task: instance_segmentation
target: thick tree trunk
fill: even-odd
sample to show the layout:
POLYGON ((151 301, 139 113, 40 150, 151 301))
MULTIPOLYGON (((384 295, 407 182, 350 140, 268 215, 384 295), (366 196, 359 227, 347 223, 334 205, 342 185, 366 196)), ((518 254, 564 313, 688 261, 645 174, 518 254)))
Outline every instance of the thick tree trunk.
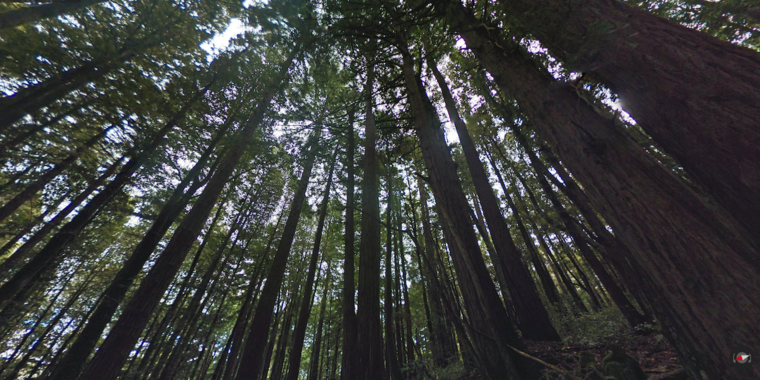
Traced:
POLYGON ((642 271, 639 275, 651 285, 649 296, 666 335, 679 353, 681 360, 694 378, 703 373, 710 378, 754 379, 760 376, 760 366, 745 373, 735 371, 723 357, 737 344, 750 345, 752 337, 760 336, 760 327, 747 316, 760 316, 760 287, 756 280, 760 275, 760 262, 756 260, 758 251, 729 217, 704 202, 670 173, 653 161, 643 150, 624 135, 618 126, 600 117, 591 107, 580 100, 571 86, 555 82, 548 74, 542 74, 532 62, 518 56, 519 49, 509 53, 501 47, 509 43, 494 36, 464 8, 452 1, 443 11, 478 59, 493 76, 497 85, 507 94, 516 98, 521 108, 530 118, 538 133, 558 155, 583 185, 594 205, 636 255, 632 259, 642 271))
POLYGON ((342 316, 343 336, 341 376, 341 380, 348 380, 356 378, 356 354, 357 324, 355 310, 355 252, 354 245, 355 241, 354 200, 355 177, 354 162, 355 146, 354 125, 354 109, 348 113, 348 131, 345 166, 347 175, 346 188, 346 207, 344 243, 344 250, 345 254, 343 272, 342 316))
POLYGON ((381 254, 379 197, 378 162, 376 148, 377 133, 373 111, 374 66, 370 63, 365 91, 365 107, 366 111, 364 171, 362 198, 362 211, 359 267, 357 328, 358 332, 356 349, 357 353, 357 378, 372 380, 379 380, 384 378, 385 369, 384 364, 382 327, 380 319, 380 262, 381 254))
POLYGON ((72 13, 98 3, 106 0, 81 0, 77 2, 65 3, 57 3, 45 4, 18 9, 0 13, 0 29, 9 28, 30 23, 38 22, 42 20, 72 13))
MULTIPOLYGON (((204 305, 209 300, 214 288, 219 283, 219 277, 227 264, 225 253, 232 237, 251 217, 252 208, 255 204, 258 195, 258 191, 253 194, 249 194, 242 204, 247 205, 244 209, 240 210, 219 248, 208 265, 191 300, 180 316, 178 321, 173 324, 180 339, 172 339, 173 347, 170 354, 166 353, 162 356, 167 357, 165 364, 156 367, 154 373, 160 373, 157 380, 171 380, 177 375, 188 346, 194 335, 194 327, 201 316, 204 305), (217 279, 212 280, 220 264, 222 268, 217 275, 217 279), (209 296, 204 298, 208 292, 209 296), (208 287, 213 282, 213 286, 208 287)), ((230 248, 235 247, 241 235, 238 233, 230 248)))
POLYGON ((178 227, 165 249, 124 309, 119 319, 87 368, 83 376, 87 378, 110 380, 117 376, 128 357, 129 352, 139 337, 167 288, 172 281, 206 221, 218 198, 246 150, 265 114, 273 97, 285 83, 288 71, 298 47, 291 52, 265 91, 254 114, 243 124, 243 128, 221 160, 219 166, 211 178, 196 202, 178 227))
POLYGON ((507 346, 521 347, 522 345, 503 306, 489 275, 469 219, 471 212, 458 177, 455 165, 448 148, 435 109, 425 93, 420 78, 415 74, 413 61, 406 45, 400 47, 403 59, 403 68, 408 100, 414 116, 414 122, 421 145, 421 149, 436 202, 442 214, 440 215, 451 251, 454 265, 465 302, 474 330, 486 336, 473 336, 476 348, 482 355, 481 362, 483 373, 494 379, 507 377, 513 379, 532 378, 533 374, 525 361, 517 357, 507 346))
POLYGON ((600 219, 591 205, 587 196, 574 180, 550 152, 546 152, 542 151, 564 183, 564 187, 560 187, 581 212, 593 231, 596 235, 602 248, 602 252, 605 260, 611 263, 615 270, 619 273, 627 287, 640 305, 644 314, 636 313, 635 324, 648 323, 653 323, 653 319, 643 303, 644 296, 643 292, 644 286, 635 272, 631 262, 626 259, 632 256, 628 247, 621 243, 617 237, 607 230, 605 223, 600 219))
POLYGON ((287 374, 284 380, 297 380, 298 378, 305 335, 308 322, 314 297, 313 293, 314 280, 318 262, 320 246, 328 207, 333 174, 338 151, 336 147, 327 176, 327 182, 323 199, 320 207, 316 232, 315 233, 315 239, 309 262, 308 272, 303 296, 293 337, 293 343, 290 353, 287 374))
POLYGON ((304 166, 282 235, 271 266, 266 277, 266 281, 254 313, 254 318, 251 324, 250 331, 246 339, 240 367, 235 379, 244 380, 253 374, 261 373, 264 350, 266 346, 267 333, 271 325, 273 309, 283 279, 291 249, 304 203, 309 182, 319 144, 322 126, 318 125, 313 135, 303 149, 308 149, 304 166))
POLYGON ((476 191, 480 200, 496 251, 499 259, 494 263, 501 265, 506 273, 507 287, 517 318, 516 322, 526 339, 542 341, 559 341, 560 337, 552 325, 547 311, 541 301, 532 278, 521 258, 521 254, 514 242, 509 229, 500 211, 499 203, 488 180, 488 176, 479 158, 479 154, 464 122, 459 115, 456 104, 443 77, 428 54, 428 65, 439 84, 448 113, 457 131, 476 191))
POLYGON ((757 127, 760 113, 760 53, 721 40, 629 6, 618 1, 602 0, 499 0, 498 4, 506 14, 549 49, 549 53, 563 60, 570 70, 586 73, 612 88, 620 97, 622 106, 655 141, 680 162, 689 174, 711 192, 717 202, 723 205, 748 228, 749 236, 757 239, 760 234, 760 171, 756 168, 760 158, 760 131, 757 127))

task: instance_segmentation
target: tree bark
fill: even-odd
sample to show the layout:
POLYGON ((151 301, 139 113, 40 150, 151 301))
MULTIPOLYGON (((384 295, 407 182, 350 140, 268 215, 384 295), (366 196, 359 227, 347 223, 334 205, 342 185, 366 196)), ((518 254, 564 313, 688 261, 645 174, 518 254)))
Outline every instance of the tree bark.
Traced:
POLYGON ((346 190, 346 207, 344 243, 344 250, 345 254, 343 271, 342 320, 343 331, 341 379, 347 380, 356 378, 355 371, 356 365, 355 348, 357 336, 357 325, 355 309, 355 251, 354 246, 355 242, 354 197, 355 181, 354 158, 355 151, 354 120, 354 109, 348 113, 348 131, 345 166, 347 175, 346 190))
POLYGON ((479 154, 463 120, 460 116, 455 102, 442 74, 438 70, 430 55, 428 55, 428 66, 435 77, 441 90, 448 114, 456 129, 459 137, 478 197, 483 207, 483 210, 499 260, 495 262, 503 267, 506 277, 509 294, 514 307, 517 318, 516 322, 526 339, 541 341, 559 341, 560 337, 552 325, 547 311, 541 301, 532 278, 521 258, 521 254, 514 242, 509 229, 500 211, 499 203, 488 180, 488 176, 479 158, 479 154))
MULTIPOLYGON (((246 299, 243 306, 238 314, 231 336, 231 346, 227 361, 219 360, 217 366, 224 366, 224 371, 222 375, 221 370, 214 370, 220 374, 215 374, 211 380, 217 380, 221 374, 223 380, 229 380, 234 377, 238 364, 243 340, 254 304, 255 296, 254 290, 260 288, 260 275, 265 267, 265 260, 269 257, 269 253, 276 236, 276 233, 280 226, 284 213, 284 209, 278 217, 275 227, 268 240, 260 260, 250 279, 248 287, 246 290, 246 299)), ((274 325, 278 323, 276 315, 274 325)))
POLYGON ((724 206, 748 229, 749 237, 757 239, 760 234, 760 172, 756 169, 760 158, 760 131, 757 127, 760 112, 760 54, 640 10, 617 1, 599 0, 547 0, 538 2, 526 0, 502 0, 497 2, 509 18, 534 36, 571 70, 588 74, 610 87, 619 95, 622 106, 659 145, 681 163, 688 174, 710 191, 716 201, 724 206))
POLYGON ((387 174, 386 180, 387 184, 388 198, 386 213, 386 238, 385 263, 384 311, 385 339, 385 358, 390 380, 403 380, 397 352, 397 343, 394 343, 396 335, 394 331, 394 324, 398 322, 394 317, 393 282, 391 269, 392 265, 392 212, 394 205, 392 179, 392 167, 388 164, 386 168, 387 174))
MULTIPOLYGON (((435 365, 444 369, 449 364, 456 355, 456 350, 455 346, 446 332, 445 311, 441 303, 443 290, 438 286, 437 273, 434 266, 430 265, 426 265, 421 268, 427 269, 427 277, 430 281, 429 290, 429 298, 431 310, 431 339, 433 343, 433 360, 435 365)), ((424 254, 427 259, 425 263, 430 263, 435 255, 434 241, 433 239, 429 213, 427 205, 428 196, 421 179, 418 177, 417 181, 421 207, 421 220, 423 228, 424 250, 424 254)), ((418 252, 418 254, 423 254, 423 252, 418 252)), ((423 269, 422 274, 426 273, 423 269)))
POLYGON ((587 196, 575 181, 550 152, 542 151, 557 172, 565 185, 561 188, 581 212, 584 218, 589 224, 596 235, 602 248, 602 252, 605 260, 611 263, 613 267, 620 275, 630 291, 643 310, 643 314, 637 313, 635 324, 648 323, 653 323, 653 319, 643 303, 644 296, 643 292, 644 286, 636 274, 631 262, 626 259, 632 255, 628 247, 621 243, 617 237, 607 230, 605 223, 600 219, 591 205, 587 196))
POLYGON ((221 160, 219 166, 211 178, 196 202, 178 227, 165 249, 137 290, 84 373, 84 378, 96 378, 104 380, 114 379, 119 373, 128 356, 130 350, 139 337, 168 286, 172 281, 206 221, 218 198, 224 188, 262 121, 272 99, 285 83, 290 66, 298 49, 296 46, 283 63, 266 89, 253 115, 244 123, 241 131, 221 160))
POLYGON ((304 287, 304 294, 300 308, 298 318, 293 337, 293 343, 290 353, 287 374, 284 380, 297 380, 298 378, 305 335, 313 301, 314 296, 313 292, 314 280, 318 262, 320 246, 329 202, 330 192, 332 184, 332 178, 338 151, 337 148, 330 163, 330 168, 327 175, 327 182, 323 199, 320 207, 314 244, 310 258, 306 283, 304 287))
POLYGON ((235 379, 244 380, 261 372, 264 351, 266 344, 267 333, 271 325, 273 309, 282 282, 303 206, 305 201, 308 185, 319 144, 319 138, 321 134, 321 125, 315 130, 306 147, 310 150, 306 153, 304 166, 282 235, 271 266, 267 275, 265 284, 258 302, 251 325, 250 331, 246 339, 241 364, 235 379))
MULTIPOLYGON (((61 363, 48 378, 52 380, 74 380, 78 376, 96 345, 102 333, 126 295, 128 290, 159 243, 172 224, 184 209, 192 196, 203 183, 197 178, 219 139, 214 139, 195 165, 187 174, 181 183, 177 186, 169 199, 164 205, 155 220, 142 239, 134 249, 129 258, 104 292, 100 302, 87 323, 61 361, 61 363), (188 191, 184 189, 193 182, 188 191)), ((223 133, 217 134, 220 138, 223 133)))
POLYGON ((325 317, 326 306, 328 302, 327 296, 330 285, 331 272, 328 268, 325 285, 322 296, 318 323, 314 341, 312 347, 312 353, 310 360, 308 375, 307 380, 317 380, 319 377, 319 361, 323 335, 323 328, 325 317))
POLYGON ((531 261, 535 267, 543 289, 546 296, 550 303, 555 304, 560 303, 559 295, 556 287, 544 263, 540 258, 531 236, 528 232, 517 207, 512 198, 501 174, 492 157, 489 152, 486 152, 488 158, 495 173, 503 192, 508 205, 512 210, 512 214, 517 224, 524 242, 529 252, 531 261))
POLYGON ((458 3, 450 2, 443 11, 478 59, 492 75, 501 90, 517 99, 521 108, 530 118, 540 137, 546 141, 584 186, 594 205, 636 255, 632 258, 644 272, 638 274, 651 285, 649 295, 666 334, 690 373, 697 378, 701 372, 712 378, 752 379, 760 376, 760 367, 743 374, 735 371, 721 356, 737 344, 749 345, 751 336, 760 336, 760 327, 748 320, 747 315, 760 315, 760 287, 755 279, 760 278, 760 261, 756 260, 758 250, 737 225, 722 211, 709 205, 671 174, 656 163, 620 131, 620 127, 600 117, 591 107, 580 100, 571 86, 555 82, 548 74, 542 74, 531 61, 518 57, 519 49, 510 53, 498 46, 509 46, 508 42, 489 34, 488 30, 458 3), (725 294, 737 295, 729 298, 725 294))
POLYGON ((378 162, 376 148, 377 131, 373 112, 374 63, 369 63, 365 92, 366 124, 365 128, 364 159, 364 176, 362 186, 362 210, 358 291, 357 335, 357 378, 372 380, 380 380, 384 377, 385 371, 384 364, 382 327, 380 319, 380 262, 381 254, 379 197, 378 162))
POLYGON ((632 327, 646 321, 645 318, 639 313, 596 256, 591 250, 584 237, 577 222, 570 215, 564 207, 546 179, 544 175, 548 170, 529 145, 525 136, 520 128, 512 127, 513 133, 520 145, 527 154, 534 169, 537 174, 537 178, 542 188, 560 217, 566 229, 581 253, 601 282, 604 287, 610 295, 613 301, 620 310, 632 327))
POLYGON ((420 78, 414 73, 414 64, 406 45, 402 42, 400 48, 403 60, 403 68, 408 101, 412 111, 417 134, 421 144, 421 149, 426 167, 430 176, 430 182, 438 207, 451 252, 454 265, 467 309, 475 329, 482 332, 487 336, 473 336, 476 348, 484 355, 481 359, 482 370, 487 377, 494 379, 507 377, 515 379, 530 378, 534 375, 525 361, 517 357, 507 346, 521 347, 522 343, 513 329, 511 320, 503 307, 489 275, 469 219, 471 212, 458 177, 455 165, 448 148, 435 109, 425 93, 420 78))

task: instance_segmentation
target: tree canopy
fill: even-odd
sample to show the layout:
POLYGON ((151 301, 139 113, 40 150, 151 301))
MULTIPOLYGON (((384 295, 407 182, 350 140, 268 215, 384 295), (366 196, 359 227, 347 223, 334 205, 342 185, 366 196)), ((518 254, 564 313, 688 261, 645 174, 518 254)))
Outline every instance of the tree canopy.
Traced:
POLYGON ((760 164, 760 6, 745 0, 506 0, 316 1, 83 0, 76 2, 4 2, 0 10, 0 379, 90 380, 505 379, 758 379, 760 368, 734 356, 760 350, 760 164), (667 368, 656 364, 632 347, 639 341, 675 356, 667 368), (564 361, 555 353, 573 346, 585 350, 564 361))

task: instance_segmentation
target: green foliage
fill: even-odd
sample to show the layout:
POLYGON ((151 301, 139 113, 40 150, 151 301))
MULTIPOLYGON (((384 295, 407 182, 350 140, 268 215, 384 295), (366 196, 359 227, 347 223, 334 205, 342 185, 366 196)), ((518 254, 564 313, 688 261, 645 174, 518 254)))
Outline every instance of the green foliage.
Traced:
POLYGON ((444 368, 434 368, 432 369, 429 377, 425 377, 424 379, 447 380, 456 380, 469 379, 475 376, 467 370, 461 362, 455 362, 444 368))
POLYGON ((593 346, 624 340, 631 337, 634 333, 620 312, 614 307, 608 307, 595 312, 585 313, 574 315, 570 313, 554 312, 549 313, 553 318, 554 326, 558 328, 559 332, 565 342, 575 344, 593 346))

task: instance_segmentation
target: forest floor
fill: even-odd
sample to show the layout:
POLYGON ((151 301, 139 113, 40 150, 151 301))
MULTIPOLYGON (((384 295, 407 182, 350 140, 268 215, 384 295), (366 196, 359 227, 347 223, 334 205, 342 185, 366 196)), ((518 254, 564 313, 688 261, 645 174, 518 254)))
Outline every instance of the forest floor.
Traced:
MULTIPOLYGON (((650 380, 675 380, 681 378, 681 364, 674 350, 663 336, 657 333, 645 335, 635 335, 613 342, 624 348, 629 355, 638 360, 643 370, 648 376, 650 380)), ((608 345, 603 343, 591 344, 576 344, 561 342, 535 342, 527 341, 527 353, 565 371, 573 373, 577 370, 579 353, 585 351, 593 352, 598 366, 602 364, 602 358, 608 354, 608 345)), ((563 376, 553 377, 550 373, 555 371, 547 369, 545 377, 550 379, 561 378, 563 376)))

